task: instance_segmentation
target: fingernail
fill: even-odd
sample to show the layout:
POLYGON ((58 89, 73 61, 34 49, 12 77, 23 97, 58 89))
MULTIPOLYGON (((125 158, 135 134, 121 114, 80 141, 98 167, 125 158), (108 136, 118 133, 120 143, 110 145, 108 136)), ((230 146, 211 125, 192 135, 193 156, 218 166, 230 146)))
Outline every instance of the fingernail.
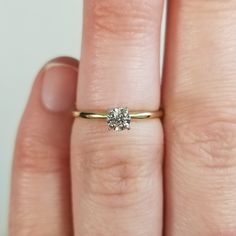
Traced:
POLYGON ((42 101, 45 108, 51 111, 60 112, 67 111, 72 108, 75 102, 76 91, 77 75, 77 68, 68 64, 54 63, 47 65, 43 74, 42 97, 42 101))

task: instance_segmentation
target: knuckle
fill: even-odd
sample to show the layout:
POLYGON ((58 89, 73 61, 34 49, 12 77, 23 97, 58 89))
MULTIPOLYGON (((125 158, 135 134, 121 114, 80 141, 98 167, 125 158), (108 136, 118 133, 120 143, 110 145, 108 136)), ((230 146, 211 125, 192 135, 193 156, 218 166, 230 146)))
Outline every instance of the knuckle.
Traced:
POLYGON ((195 0, 189 1, 181 0, 184 2, 183 7, 188 9, 189 8, 190 10, 195 12, 199 14, 204 13, 218 12, 231 11, 236 9, 236 5, 234 1, 229 1, 227 2, 223 0, 214 1, 210 0, 195 0), (200 7, 201 11, 199 11, 199 9, 200 7))
POLYGON ((194 114, 184 115, 175 119, 172 119, 171 126, 167 132, 167 135, 167 136, 171 135, 168 133, 172 131, 172 137, 173 147, 178 154, 184 158, 194 162, 203 166, 215 169, 233 167, 231 166, 236 166, 236 160, 235 156, 236 152, 236 139, 235 135, 236 131, 236 119, 231 113, 222 111, 206 112, 202 112, 198 115, 194 114))
MULTIPOLYGON (((85 178, 87 187, 86 190, 91 196, 97 199, 105 199, 105 203, 108 199, 119 199, 123 201, 138 192, 144 192, 142 186, 148 185, 148 181, 151 176, 156 168, 154 156, 152 160, 145 160, 144 156, 145 154, 145 148, 141 148, 136 146, 128 146, 121 149, 112 147, 110 150, 99 150, 91 152, 86 152, 82 154, 84 159, 83 163, 81 163, 84 173, 87 173, 85 178), (130 152, 130 149, 137 150, 130 152)), ((154 148, 153 146, 148 148, 154 148)))
POLYGON ((162 144, 158 143, 156 135, 152 135, 148 136, 144 135, 139 137, 133 135, 129 135, 124 138, 120 138, 112 133, 110 137, 103 134, 94 135, 94 134, 80 134, 80 136, 86 137, 86 143, 79 138, 76 141, 79 145, 72 148, 74 158, 71 159, 75 161, 73 166, 78 174, 78 180, 83 186, 84 190, 92 199, 101 203, 108 204, 110 203, 112 207, 121 207, 136 203, 143 200, 152 190, 152 186, 150 186, 150 179, 156 178, 155 171, 161 171, 162 161, 161 163, 162 149, 162 144))
POLYGON ((156 10, 161 7, 160 1, 147 1, 139 0, 137 5, 137 1, 128 1, 122 0, 118 2, 114 0, 102 0, 100 1, 94 1, 93 10, 94 17, 95 21, 95 30, 102 33, 103 36, 107 34, 117 35, 117 37, 121 36, 123 39, 132 37, 136 38, 143 37, 145 33, 146 37, 151 31, 156 32, 156 26, 157 18, 160 14, 156 14, 156 10))
POLYGON ((68 152, 69 152, 67 147, 58 146, 47 136, 38 132, 32 133, 34 132, 23 131, 20 135, 18 139, 17 146, 17 151, 16 155, 17 157, 16 162, 19 167, 25 171, 36 172, 58 172, 67 165, 68 156, 68 152))

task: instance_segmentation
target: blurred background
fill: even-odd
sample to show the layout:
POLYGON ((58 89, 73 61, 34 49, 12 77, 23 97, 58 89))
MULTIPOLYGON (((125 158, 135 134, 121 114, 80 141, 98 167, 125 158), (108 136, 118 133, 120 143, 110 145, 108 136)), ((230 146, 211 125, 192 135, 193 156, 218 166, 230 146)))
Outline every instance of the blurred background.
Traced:
MULTIPOLYGON (((51 58, 63 55, 79 58, 81 43, 82 21, 82 10, 83 0, 39 0, 41 1, 25 0, 18 1, 14 0, 0 0, 0 236, 7 236, 7 225, 9 198, 10 183, 12 156, 17 128, 35 76, 41 66, 51 58)), ((164 41, 165 20, 163 22, 161 51, 163 56, 164 41)))
POLYGON ((0 236, 7 236, 7 226, 8 204, 12 155, 16 131, 35 76, 40 67, 51 58, 61 55, 68 55, 78 58, 80 54, 82 19, 82 0, 41 0, 39 1, 25 0, 18 1, 14 0, 0 0, 0 236))

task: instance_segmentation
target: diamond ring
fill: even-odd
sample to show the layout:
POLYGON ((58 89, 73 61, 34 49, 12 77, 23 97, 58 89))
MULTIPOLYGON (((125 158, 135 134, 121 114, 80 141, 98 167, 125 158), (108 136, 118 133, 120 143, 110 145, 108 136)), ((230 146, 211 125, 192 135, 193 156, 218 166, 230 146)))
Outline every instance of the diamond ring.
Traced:
POLYGON ((138 112, 140 111, 133 112, 129 112, 129 109, 125 107, 118 107, 110 109, 106 112, 97 112, 73 111, 73 115, 75 118, 79 118, 79 117, 87 119, 106 119, 107 121, 108 128, 116 131, 129 130, 130 128, 130 124, 132 119, 142 119, 161 118, 163 115, 163 111, 161 110, 156 111, 152 112, 138 112))

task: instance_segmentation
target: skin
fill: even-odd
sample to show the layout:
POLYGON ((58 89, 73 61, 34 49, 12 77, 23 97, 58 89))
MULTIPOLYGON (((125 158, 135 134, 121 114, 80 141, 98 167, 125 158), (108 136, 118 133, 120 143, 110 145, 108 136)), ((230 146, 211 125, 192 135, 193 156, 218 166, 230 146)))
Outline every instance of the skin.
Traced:
POLYGON ((236 135, 235 105, 236 101, 235 59, 236 53, 236 1, 184 0, 170 0, 168 6, 166 46, 162 87, 159 73, 159 49, 160 27, 163 5, 160 0, 85 0, 84 5, 84 25, 82 51, 80 64, 73 58, 56 58, 46 64, 37 75, 18 133, 14 157, 9 227, 9 236, 24 236, 28 235, 41 236, 124 236, 236 236, 236 161, 235 157, 236 135), (133 122, 130 132, 109 132, 103 122, 80 119, 73 120, 71 113, 75 102, 79 110, 101 110, 117 106, 126 106, 133 110, 158 110, 161 104, 165 111, 164 121, 158 119, 133 122))

